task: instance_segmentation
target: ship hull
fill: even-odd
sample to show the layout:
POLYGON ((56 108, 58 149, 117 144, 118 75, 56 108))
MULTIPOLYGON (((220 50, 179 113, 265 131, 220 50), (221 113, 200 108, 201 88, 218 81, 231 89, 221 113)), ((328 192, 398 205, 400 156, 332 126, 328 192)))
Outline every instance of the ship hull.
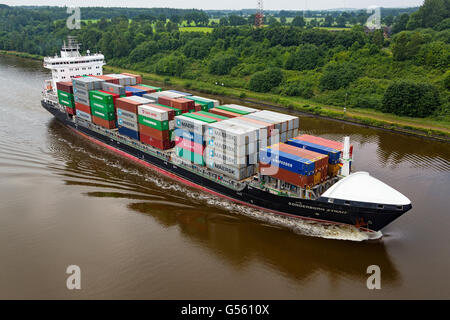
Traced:
POLYGON ((365 232, 378 231, 396 219, 409 210, 411 206, 404 206, 401 211, 396 209, 388 210, 378 210, 373 208, 355 207, 330 203, 318 200, 301 199, 277 195, 264 190, 247 185, 241 190, 236 190, 191 172, 173 163, 144 152, 138 149, 117 141, 83 126, 78 126, 65 112, 42 99, 42 106, 52 114, 62 123, 84 137, 111 150, 136 161, 179 181, 188 185, 251 207, 257 208, 277 214, 298 218, 336 224, 343 224, 356 226, 365 232))

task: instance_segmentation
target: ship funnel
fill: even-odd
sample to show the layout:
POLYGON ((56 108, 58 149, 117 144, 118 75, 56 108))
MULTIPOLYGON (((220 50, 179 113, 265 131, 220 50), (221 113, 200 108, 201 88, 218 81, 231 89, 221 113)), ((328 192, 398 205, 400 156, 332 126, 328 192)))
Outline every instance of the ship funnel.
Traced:
POLYGON ((343 156, 342 161, 343 159, 343 166, 341 170, 341 174, 344 176, 348 176, 350 173, 350 160, 351 162, 350 155, 350 137, 346 136, 348 137, 344 137, 343 156))

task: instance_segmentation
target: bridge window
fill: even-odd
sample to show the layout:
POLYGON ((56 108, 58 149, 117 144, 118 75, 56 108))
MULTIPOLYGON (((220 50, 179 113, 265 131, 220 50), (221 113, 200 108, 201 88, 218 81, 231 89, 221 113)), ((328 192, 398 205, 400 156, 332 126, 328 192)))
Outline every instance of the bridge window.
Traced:
POLYGON ((380 204, 378 204, 377 207, 379 209, 383 209, 384 207, 384 205, 380 204))
POLYGON ((345 205, 350 205, 350 201, 345 201, 345 205))

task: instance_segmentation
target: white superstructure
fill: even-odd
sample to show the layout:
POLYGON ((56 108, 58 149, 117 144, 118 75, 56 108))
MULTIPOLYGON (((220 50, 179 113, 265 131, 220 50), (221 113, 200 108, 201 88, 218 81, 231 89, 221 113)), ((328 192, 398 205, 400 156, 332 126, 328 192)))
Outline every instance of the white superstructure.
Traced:
POLYGON ((88 50, 86 55, 81 55, 79 51, 79 44, 75 37, 69 36, 67 42, 65 42, 61 50, 61 56, 48 57, 44 58, 44 67, 52 71, 51 89, 56 93, 56 82, 63 81, 71 81, 72 78, 77 76, 92 75, 103 75, 103 65, 105 65, 104 55, 99 53, 91 54, 88 50))

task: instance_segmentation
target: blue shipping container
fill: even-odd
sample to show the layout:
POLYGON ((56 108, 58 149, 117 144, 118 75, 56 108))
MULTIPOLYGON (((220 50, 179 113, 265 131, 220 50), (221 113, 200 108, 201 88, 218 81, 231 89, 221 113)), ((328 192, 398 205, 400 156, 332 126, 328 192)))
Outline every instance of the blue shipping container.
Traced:
POLYGON ((136 140, 139 140, 139 132, 132 130, 128 128, 119 126, 118 131, 121 134, 136 140))
POLYGON ((259 161, 266 164, 270 164, 297 174, 309 176, 314 174, 315 164, 311 160, 302 158, 294 155, 277 150, 272 150, 269 148, 265 148, 260 151, 259 156, 259 161))
POLYGON ((190 131, 184 129, 178 128, 177 127, 174 131, 176 137, 178 137, 192 141, 197 142, 195 143, 203 144, 204 142, 203 136, 197 133, 194 133, 190 131))
POLYGON ((133 95, 137 96, 141 96, 141 97, 145 94, 147 94, 147 92, 141 89, 139 89, 131 87, 126 86, 125 89, 127 91, 132 92, 133 95))
POLYGON ((335 164, 339 163, 341 154, 341 152, 335 149, 329 147, 323 146, 309 142, 304 141, 300 140, 293 138, 295 139, 289 139, 286 143, 293 146, 316 152, 322 154, 328 155, 329 157, 329 163, 331 164, 335 164))

